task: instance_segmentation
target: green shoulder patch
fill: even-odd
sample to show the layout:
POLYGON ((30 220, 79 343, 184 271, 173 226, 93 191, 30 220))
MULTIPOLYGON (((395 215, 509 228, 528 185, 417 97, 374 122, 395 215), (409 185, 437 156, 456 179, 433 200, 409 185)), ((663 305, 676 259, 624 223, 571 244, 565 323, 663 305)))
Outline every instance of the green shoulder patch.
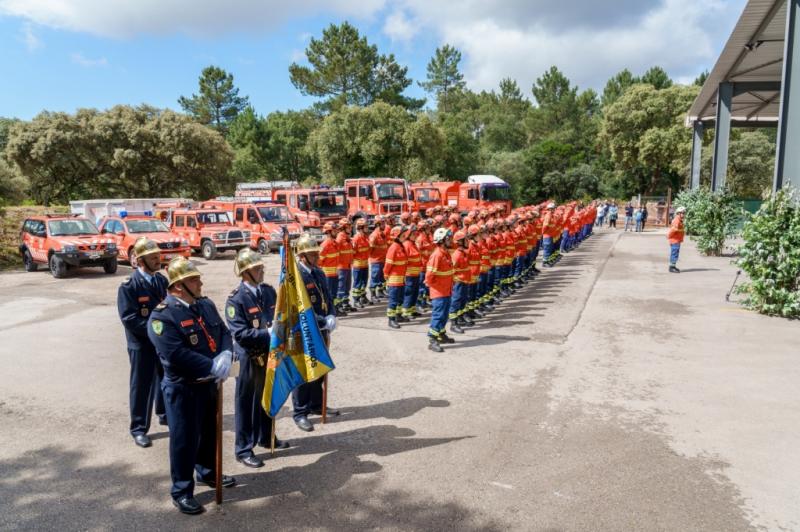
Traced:
POLYGON ((227 305, 226 311, 228 318, 232 319, 234 318, 236 313, 235 311, 235 307, 232 305, 227 305))
POLYGON ((151 325, 153 330, 156 335, 161 336, 163 332, 163 324, 164 323, 159 320, 152 320, 151 325))

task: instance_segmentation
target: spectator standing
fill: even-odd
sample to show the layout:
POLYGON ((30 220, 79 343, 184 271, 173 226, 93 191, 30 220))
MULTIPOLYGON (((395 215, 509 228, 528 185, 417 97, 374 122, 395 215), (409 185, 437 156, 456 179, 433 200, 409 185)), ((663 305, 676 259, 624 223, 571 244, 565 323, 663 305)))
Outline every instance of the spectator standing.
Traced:
POLYGON ((634 216, 635 220, 635 232, 641 232, 643 227, 642 219, 643 213, 642 208, 640 207, 635 210, 634 216))
POLYGON ((597 210, 597 213, 596 224, 598 227, 602 227, 604 223, 606 211, 606 207, 604 203, 601 203, 597 210))
POLYGON ((616 224, 618 217, 618 207, 615 202, 609 208, 609 227, 616 229, 616 224))
POLYGON ((642 217, 641 232, 643 232, 648 218, 648 210, 646 204, 643 206, 642 213, 642 217))
POLYGON ((630 226, 632 231, 634 226, 633 221, 633 214, 634 210, 632 204, 628 203, 625 208, 625 224, 624 231, 628 231, 630 226))
POLYGON ((685 208, 681 206, 676 211, 676 215, 672 222, 667 234, 670 247, 670 259, 669 272, 674 273, 680 273, 680 271, 677 267, 677 263, 679 256, 680 246, 684 239, 685 230, 683 220, 684 218, 685 208))

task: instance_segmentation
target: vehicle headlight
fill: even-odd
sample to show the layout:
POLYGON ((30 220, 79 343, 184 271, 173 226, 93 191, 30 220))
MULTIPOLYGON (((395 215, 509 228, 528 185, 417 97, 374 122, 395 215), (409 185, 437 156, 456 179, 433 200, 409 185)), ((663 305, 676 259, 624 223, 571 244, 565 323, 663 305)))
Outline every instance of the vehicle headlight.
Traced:
POLYGON ((182 240, 181 241, 181 246, 184 247, 188 247, 189 245, 189 244, 188 240, 184 240, 186 239, 182 240))
POLYGON ((77 252, 77 247, 74 245, 67 245, 63 246, 62 251, 68 253, 73 253, 77 252))
POLYGON ((244 238, 249 238, 251 234, 251 232, 249 231, 243 231, 242 233, 244 238))
POLYGON ((216 233, 218 234, 214 234, 213 237, 215 239, 225 239, 226 237, 226 233, 216 233))

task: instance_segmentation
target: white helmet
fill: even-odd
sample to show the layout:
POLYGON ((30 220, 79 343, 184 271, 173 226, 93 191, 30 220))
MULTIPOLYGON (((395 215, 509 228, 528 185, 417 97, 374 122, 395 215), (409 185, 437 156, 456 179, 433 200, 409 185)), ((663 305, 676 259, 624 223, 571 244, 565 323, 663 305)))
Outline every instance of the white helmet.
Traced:
POLYGON ((554 209, 556 208, 556 204, 553 202, 551 202, 547 204, 547 209, 554 209))
POLYGON ((442 227, 437 229, 434 233, 433 238, 433 242, 437 244, 443 242, 446 238, 452 234, 452 231, 446 228, 442 227))
POLYGON ((682 206, 681 206, 676 209, 675 213, 678 214, 686 212, 686 208, 682 206))

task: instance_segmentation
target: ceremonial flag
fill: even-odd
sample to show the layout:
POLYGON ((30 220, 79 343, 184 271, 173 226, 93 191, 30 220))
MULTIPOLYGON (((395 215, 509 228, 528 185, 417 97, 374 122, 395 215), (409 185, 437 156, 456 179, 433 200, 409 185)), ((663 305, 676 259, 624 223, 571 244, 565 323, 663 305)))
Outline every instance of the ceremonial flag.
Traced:
POLYGON ((275 417, 293 389, 305 383, 315 381, 335 368, 323 338, 298 265, 293 252, 288 243, 288 237, 284 237, 284 244, 281 250, 282 267, 279 282, 278 295, 266 371, 266 378, 262 401, 262 406, 271 418, 275 417))

